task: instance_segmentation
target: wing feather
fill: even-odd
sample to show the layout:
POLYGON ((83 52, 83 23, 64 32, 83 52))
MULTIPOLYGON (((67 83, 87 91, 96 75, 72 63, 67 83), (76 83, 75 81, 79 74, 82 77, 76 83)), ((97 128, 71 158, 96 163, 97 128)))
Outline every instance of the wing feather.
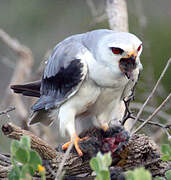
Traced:
POLYGON ((32 110, 36 111, 42 109, 48 110, 48 109, 60 106, 60 105, 75 94, 79 89, 86 76, 87 72, 87 65, 86 63, 81 57, 87 50, 82 44, 72 40, 73 41, 69 41, 62 43, 64 44, 59 44, 59 48, 55 48, 55 52, 53 52, 51 57, 49 59, 43 75, 42 80, 40 92, 41 95, 39 100, 32 106, 32 110), (82 53, 80 56, 80 52, 82 53), (78 59, 78 55, 79 53, 79 57, 78 59))

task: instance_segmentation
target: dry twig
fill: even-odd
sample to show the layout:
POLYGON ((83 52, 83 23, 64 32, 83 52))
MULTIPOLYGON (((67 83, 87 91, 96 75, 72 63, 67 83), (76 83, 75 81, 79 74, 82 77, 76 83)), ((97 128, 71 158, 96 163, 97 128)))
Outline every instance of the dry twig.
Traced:
MULTIPOLYGON (((146 122, 144 122, 131 134, 134 134, 138 132, 140 130, 153 118, 154 118, 154 117, 166 103, 170 100, 171 96, 171 92, 167 97, 160 105, 152 114, 152 115, 148 117, 145 121, 146 122)), ((135 122, 137 118, 138 117, 136 117, 135 122)))
POLYGON ((65 153, 61 163, 59 165, 58 171, 57 171, 55 180, 59 180, 61 177, 63 168, 66 161, 73 146, 73 141, 69 146, 66 152, 65 153))
POLYGON ((5 115, 14 110, 15 110, 15 107, 9 107, 5 110, 0 112, 0 115, 5 115))
MULTIPOLYGON (((9 36, 6 32, 1 29, 0 30, 0 39, 12 49, 17 54, 19 59, 18 60, 16 67, 12 76, 10 84, 15 84, 24 83, 24 81, 30 77, 31 70, 33 63, 33 57, 31 51, 25 46, 21 44, 20 43, 20 42, 13 38, 9 36)), ((26 119, 28 116, 28 112, 22 100, 21 101, 21 96, 11 93, 9 86, 7 88, 5 97, 1 104, 1 106, 6 108, 7 107, 11 104, 15 104, 16 110, 21 120, 26 119)))
POLYGON ((138 113, 134 122, 132 126, 130 131, 132 132, 134 127, 138 120, 144 109, 144 108, 152 97, 156 90, 161 80, 164 76, 171 62, 171 58, 170 58, 167 63, 165 67, 158 80, 155 86, 150 94, 146 100, 138 113))
MULTIPOLYGON (((164 111, 159 111, 161 112, 158 112, 157 116, 167 121, 170 120, 171 120, 171 115, 170 115, 164 111)), ((136 109, 140 110, 143 104, 138 102, 133 102, 130 104, 130 108, 132 109, 136 109)), ((149 113, 153 113, 155 110, 155 108, 151 106, 146 105, 146 107, 144 109, 145 112, 149 113)))

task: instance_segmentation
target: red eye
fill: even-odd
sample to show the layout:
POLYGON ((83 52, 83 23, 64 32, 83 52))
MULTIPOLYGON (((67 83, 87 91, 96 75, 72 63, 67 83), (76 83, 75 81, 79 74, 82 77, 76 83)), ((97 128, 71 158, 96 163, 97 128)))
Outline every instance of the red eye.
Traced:
POLYGON ((140 51, 142 46, 141 44, 137 49, 137 51, 140 51))
POLYGON ((111 48, 113 53, 116 54, 122 54, 123 52, 123 50, 119 48, 111 47, 113 48, 111 48))

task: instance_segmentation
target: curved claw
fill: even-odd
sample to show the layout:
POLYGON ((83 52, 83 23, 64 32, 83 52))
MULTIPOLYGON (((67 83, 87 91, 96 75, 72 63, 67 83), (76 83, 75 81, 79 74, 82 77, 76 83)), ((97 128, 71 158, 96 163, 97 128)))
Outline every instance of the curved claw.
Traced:
POLYGON ((66 150, 72 142, 73 141, 74 146, 76 150, 79 155, 79 156, 83 156, 83 153, 80 148, 78 143, 80 142, 78 141, 82 141, 87 139, 89 137, 79 138, 79 135, 78 137, 75 133, 71 139, 72 140, 68 142, 63 145, 62 148, 64 150, 66 150))

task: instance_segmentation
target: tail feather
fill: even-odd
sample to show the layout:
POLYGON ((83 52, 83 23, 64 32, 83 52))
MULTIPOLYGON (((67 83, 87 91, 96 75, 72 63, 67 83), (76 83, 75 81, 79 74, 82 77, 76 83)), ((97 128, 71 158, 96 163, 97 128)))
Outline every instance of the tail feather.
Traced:
POLYGON ((40 93, 41 81, 36 81, 34 82, 22 85, 13 85, 9 88, 14 89, 12 90, 16 93, 19 93, 24 95, 27 96, 40 97, 40 93))
POLYGON ((33 111, 29 118, 28 126, 29 124, 29 126, 34 124, 41 123, 47 126, 48 126, 52 123, 54 119, 52 118, 50 118, 51 111, 49 110, 47 111, 42 109, 42 110, 37 111, 33 111))

